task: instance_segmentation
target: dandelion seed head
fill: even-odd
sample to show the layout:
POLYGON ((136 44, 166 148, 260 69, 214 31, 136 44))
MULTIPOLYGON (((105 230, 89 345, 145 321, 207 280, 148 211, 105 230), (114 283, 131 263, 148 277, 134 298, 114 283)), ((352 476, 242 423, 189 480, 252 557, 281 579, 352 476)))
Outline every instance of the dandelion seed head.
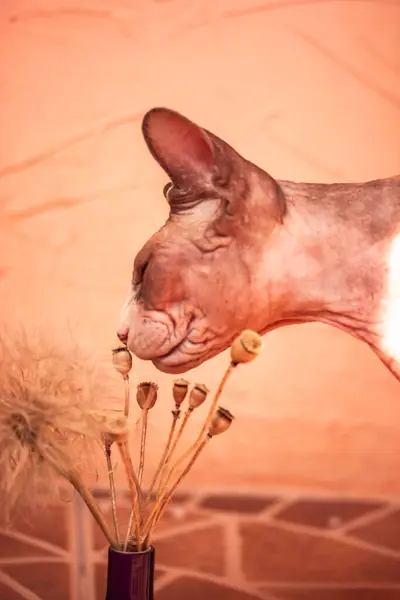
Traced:
POLYGON ((92 359, 88 359, 77 348, 63 349, 47 339, 18 332, 0 336, 0 492, 1 497, 0 518, 3 522, 9 520, 17 506, 26 506, 33 509, 39 504, 50 502, 57 498, 63 481, 56 471, 67 473, 70 469, 85 470, 92 461, 97 446, 102 443, 105 419, 112 394, 110 381, 92 359))

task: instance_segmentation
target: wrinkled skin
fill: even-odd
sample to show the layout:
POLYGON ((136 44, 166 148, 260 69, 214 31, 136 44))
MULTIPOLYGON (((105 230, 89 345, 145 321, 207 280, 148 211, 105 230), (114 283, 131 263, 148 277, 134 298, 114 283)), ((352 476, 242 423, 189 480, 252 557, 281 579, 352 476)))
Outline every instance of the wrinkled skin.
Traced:
POLYGON ((149 240, 135 257, 131 289, 122 311, 118 335, 136 356, 153 362, 159 370, 170 373, 182 373, 200 364, 226 349, 244 328, 254 329, 262 334, 273 328, 294 322, 320 321, 341 328, 369 344, 395 375, 399 377, 400 346, 391 324, 400 321, 400 309, 397 305, 397 288, 400 296, 400 245, 396 237, 400 229, 400 178, 396 177, 360 184, 321 185, 276 181, 268 174, 236 153, 228 144, 174 111, 160 108, 148 111, 143 121, 143 135, 151 153, 171 180, 163 190, 170 207, 169 219, 149 240))

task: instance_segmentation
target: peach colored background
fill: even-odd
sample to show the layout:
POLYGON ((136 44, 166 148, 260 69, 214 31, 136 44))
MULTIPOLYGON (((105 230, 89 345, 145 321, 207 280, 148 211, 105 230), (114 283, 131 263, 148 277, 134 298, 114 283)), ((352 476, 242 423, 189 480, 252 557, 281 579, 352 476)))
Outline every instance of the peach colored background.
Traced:
MULTIPOLYGON (((148 153, 141 138, 140 120, 146 110, 158 104, 175 108, 216 133, 276 177, 320 181, 371 179, 400 172, 400 5, 394 1, 322 1, 190 0, 2 0, 0 7, 0 287, 1 323, 42 326, 57 336, 70 336, 104 358, 115 341, 114 330, 129 281, 133 255, 168 214, 160 189, 167 180, 148 153)), ((277 331, 266 337, 263 358, 237 372, 227 391, 226 403, 238 419, 227 436, 214 441, 191 477, 190 483, 202 486, 293 490, 396 497, 400 495, 400 388, 366 347, 337 331, 314 324, 277 331)), ((149 463, 153 463, 166 433, 170 402, 164 400, 151 417, 152 450, 149 463)), ((228 359, 222 355, 189 375, 214 387, 228 359)), ((167 395, 171 380, 146 364, 137 366, 133 379, 155 378, 167 395)))

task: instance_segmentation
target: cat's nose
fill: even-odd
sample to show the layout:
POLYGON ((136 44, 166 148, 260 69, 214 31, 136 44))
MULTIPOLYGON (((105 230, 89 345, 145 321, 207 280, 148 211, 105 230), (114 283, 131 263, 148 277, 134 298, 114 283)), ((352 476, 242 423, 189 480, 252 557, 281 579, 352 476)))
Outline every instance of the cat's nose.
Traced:
POLYGON ((129 328, 127 327, 120 327, 117 332, 117 336, 121 342, 122 343, 125 345, 127 344, 129 333, 129 328))

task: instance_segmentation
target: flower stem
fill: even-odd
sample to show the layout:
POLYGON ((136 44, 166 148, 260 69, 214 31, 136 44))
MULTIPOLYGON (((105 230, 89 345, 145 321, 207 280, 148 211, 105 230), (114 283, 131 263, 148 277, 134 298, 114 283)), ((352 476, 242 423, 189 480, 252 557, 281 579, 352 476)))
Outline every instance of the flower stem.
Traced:
POLYGON ((161 471, 160 476, 159 486, 157 494, 157 499, 162 495, 165 490, 167 483, 165 480, 165 476, 167 468, 170 463, 171 459, 184 430, 189 418, 194 409, 188 408, 185 413, 179 429, 175 438, 172 443, 171 447, 164 461, 164 464, 161 471))
MULTIPOLYGON (((231 362, 224 374, 216 391, 205 422, 196 440, 178 459, 171 468, 164 483, 164 491, 168 484, 168 483, 176 470, 182 462, 186 460, 192 453, 196 453, 199 447, 201 447, 204 437, 211 423, 219 400, 225 386, 230 376, 237 365, 237 364, 231 362)), ((159 507, 162 501, 162 495, 156 501, 152 514, 159 509, 159 507)))
POLYGON ((160 460, 156 471, 152 481, 149 488, 146 499, 146 505, 151 498, 152 493, 156 485, 159 475, 161 474, 161 479, 163 469, 165 465, 169 452, 178 420, 180 415, 180 411, 181 410, 177 409, 173 411, 172 410, 173 418, 171 426, 166 445, 160 460))
POLYGON ((150 544, 150 539, 152 531, 157 524, 172 498, 175 491, 183 479, 188 473, 212 436, 208 435, 201 443, 195 451, 192 457, 185 468, 167 494, 166 492, 156 505, 146 522, 143 528, 144 535, 150 544))
POLYGON ((141 486, 143 476, 144 468, 145 457, 146 441, 147 432, 148 414, 148 409, 142 409, 142 419, 141 436, 140 453, 140 457, 138 473, 138 477, 139 485, 141 486))
POLYGON ((132 461, 130 456, 128 444, 126 441, 117 441, 117 443, 126 472, 131 495, 132 509, 128 529, 124 545, 124 551, 126 551, 131 533, 133 521, 135 521, 136 535, 136 542, 137 550, 141 551, 141 525, 140 504, 141 492, 139 483, 135 473, 132 461))
POLYGON ((103 532, 108 542, 113 548, 118 549, 117 541, 113 539, 104 516, 90 491, 84 483, 77 472, 71 470, 66 473, 64 472, 60 473, 65 476, 77 491, 87 506, 92 515, 103 532))
POLYGON ((119 547, 120 547, 120 538, 118 520, 116 505, 116 490, 115 486, 114 473, 112 465, 111 454, 111 443, 106 440, 105 447, 105 451, 107 463, 108 474, 111 499, 111 504, 113 520, 114 527, 116 539, 119 547))
POLYGON ((130 399, 130 387, 129 376, 128 374, 123 377, 124 383, 124 413, 125 417, 129 417, 130 399))

